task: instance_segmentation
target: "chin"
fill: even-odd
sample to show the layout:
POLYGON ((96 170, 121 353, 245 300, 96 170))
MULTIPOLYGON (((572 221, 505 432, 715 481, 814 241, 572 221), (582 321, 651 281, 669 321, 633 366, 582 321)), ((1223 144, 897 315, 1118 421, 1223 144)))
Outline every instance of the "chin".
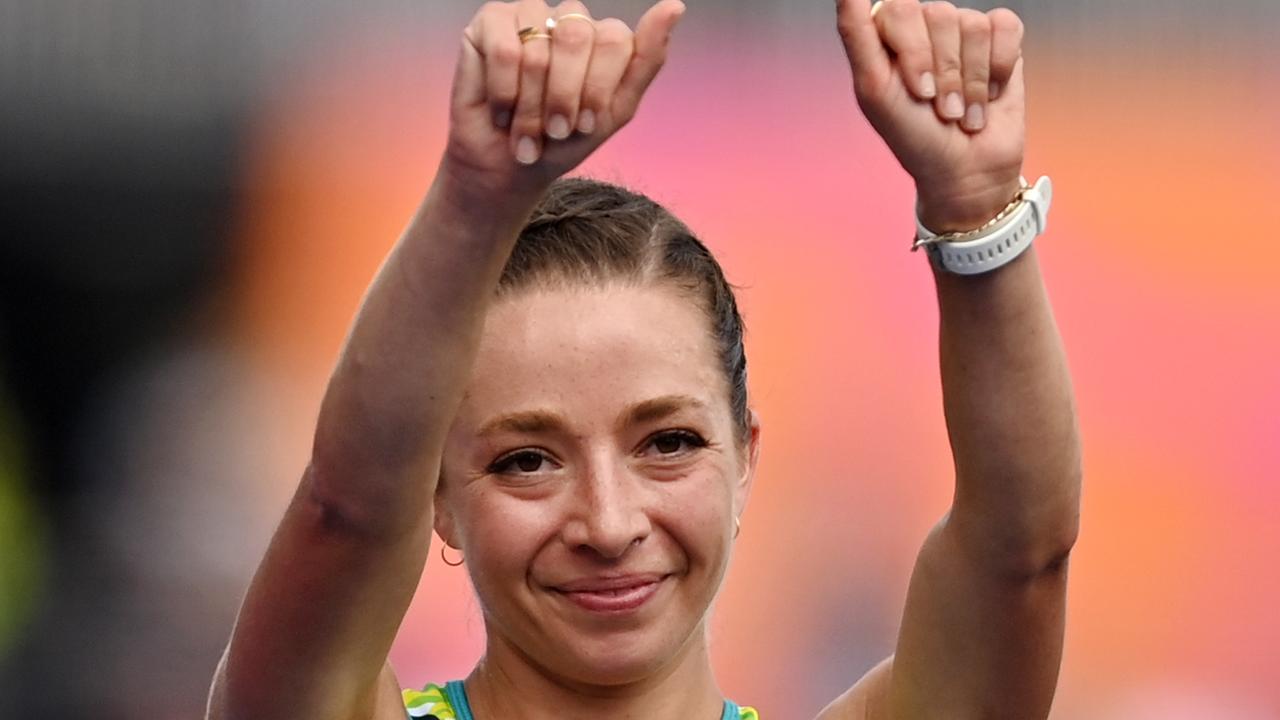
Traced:
POLYGON ((566 628, 567 632, 559 638, 551 655, 559 673, 575 682, 587 685, 614 687, 634 684, 670 672, 696 645, 704 627, 701 622, 691 622, 674 607, 667 607, 646 622, 629 628, 583 627, 566 628))
POLYGON ((568 676, 576 682, 587 685, 604 686, 623 686, 637 683, 662 673, 672 664, 676 662, 687 644, 674 642, 666 638, 636 636, 640 633, 629 633, 630 637, 598 638, 573 644, 562 657, 572 666, 564 668, 568 676))

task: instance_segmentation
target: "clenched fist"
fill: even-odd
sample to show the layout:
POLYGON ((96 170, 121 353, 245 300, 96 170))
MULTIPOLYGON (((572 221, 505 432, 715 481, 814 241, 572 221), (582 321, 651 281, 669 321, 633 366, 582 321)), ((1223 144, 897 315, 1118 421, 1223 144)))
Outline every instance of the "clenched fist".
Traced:
POLYGON ((852 70, 857 101, 867 118, 915 181, 924 225, 937 232, 972 229, 986 222, 1006 206, 1018 190, 1025 145, 1025 100, 1021 56, 1023 24, 1015 13, 1003 8, 986 13, 957 7, 946 1, 921 3, 917 0, 885 0, 872 7, 869 0, 837 0, 839 30, 852 70))
POLYGON ((515 2, 488 2, 464 30, 451 101, 450 132, 445 158, 447 169, 471 186, 498 193, 521 189, 537 193, 553 180, 572 169, 633 117, 644 94, 665 61, 668 40, 685 7, 680 0, 661 0, 644 14, 634 31, 618 19, 596 20, 579 0, 565 0, 553 8, 542 0, 519 0, 515 2))

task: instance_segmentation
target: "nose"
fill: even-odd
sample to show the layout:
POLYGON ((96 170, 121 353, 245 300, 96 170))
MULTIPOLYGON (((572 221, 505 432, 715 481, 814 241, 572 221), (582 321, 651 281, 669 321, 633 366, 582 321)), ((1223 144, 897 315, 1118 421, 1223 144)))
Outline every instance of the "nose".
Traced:
POLYGON ((642 479, 633 476, 613 458, 600 457, 594 459, 578 479, 575 489, 574 510, 564 530, 564 540, 573 550, 586 551, 608 560, 617 560, 650 534, 651 526, 642 479))

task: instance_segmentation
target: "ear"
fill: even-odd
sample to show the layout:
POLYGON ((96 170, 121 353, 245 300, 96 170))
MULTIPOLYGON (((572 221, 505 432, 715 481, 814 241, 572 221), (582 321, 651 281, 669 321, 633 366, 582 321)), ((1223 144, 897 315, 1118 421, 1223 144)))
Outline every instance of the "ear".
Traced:
POLYGON ((434 496, 434 511, 433 526, 436 533, 447 545, 454 548, 461 549, 460 540, 457 535, 457 528, 454 511, 449 493, 447 491, 442 472, 437 484, 434 496))
POLYGON ((760 415, 753 409, 749 409, 749 434, 746 446, 742 452, 742 471, 734 488, 734 508, 735 516, 740 516, 744 510, 753 484, 759 460, 760 450, 761 426, 760 415))

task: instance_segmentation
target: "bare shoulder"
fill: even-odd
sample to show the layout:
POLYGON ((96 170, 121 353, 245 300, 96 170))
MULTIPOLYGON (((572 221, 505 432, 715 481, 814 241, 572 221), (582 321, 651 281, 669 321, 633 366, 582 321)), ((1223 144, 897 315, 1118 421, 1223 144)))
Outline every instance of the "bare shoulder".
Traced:
POLYGON ((892 655, 872 668, 847 691, 836 699, 819 713, 815 720, 887 720, 889 690, 894 659, 892 655))

